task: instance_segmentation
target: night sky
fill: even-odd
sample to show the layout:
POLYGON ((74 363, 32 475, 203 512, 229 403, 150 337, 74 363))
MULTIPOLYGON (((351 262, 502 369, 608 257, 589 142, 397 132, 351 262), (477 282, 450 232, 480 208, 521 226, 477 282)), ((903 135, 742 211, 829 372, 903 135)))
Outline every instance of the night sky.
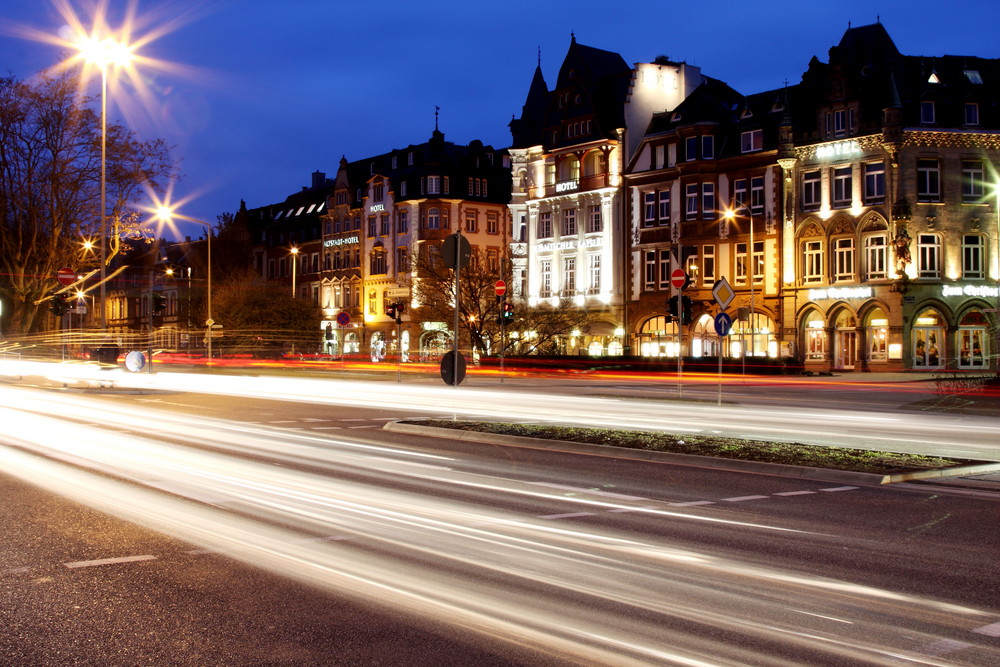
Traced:
MULTIPOLYGON (((1000 1, 968 0, 951 9, 939 1, 704 0, 700 1, 494 0, 145 0, 141 2, 75 0, 4 0, 0 27, 0 69, 24 80, 66 58, 70 51, 30 36, 29 31, 59 35, 67 8, 89 27, 96 9, 105 6, 112 29, 121 25, 128 6, 134 6, 133 37, 154 36, 138 53, 159 61, 140 68, 145 96, 125 86, 116 91, 108 110, 112 119, 123 119, 142 139, 165 138, 183 174, 174 189, 174 200, 185 199, 183 214, 214 222, 218 213, 236 211, 242 198, 250 208, 275 203, 308 184, 313 170, 334 175, 341 155, 352 161, 428 140, 434 127, 435 106, 440 107, 440 127, 449 141, 464 144, 476 138, 497 148, 509 145, 508 123, 521 109, 540 52, 544 78, 552 86, 573 32, 580 43, 620 53, 628 63, 652 61, 658 54, 701 67, 703 72, 749 94, 798 82, 813 55, 824 62, 847 28, 881 21, 903 54, 924 56, 965 55, 1000 58, 1000 1)), ((202 228, 194 226, 184 231, 196 237, 202 228)), ((99 94, 99 75, 89 89, 99 94)))

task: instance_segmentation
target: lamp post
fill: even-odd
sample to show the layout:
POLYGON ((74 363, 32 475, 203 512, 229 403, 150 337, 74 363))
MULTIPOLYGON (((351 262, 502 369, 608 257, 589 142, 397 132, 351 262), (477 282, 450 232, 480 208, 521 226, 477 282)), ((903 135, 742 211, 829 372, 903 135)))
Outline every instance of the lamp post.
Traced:
POLYGON ((299 248, 296 246, 292 246, 290 250, 292 261, 292 296, 294 300, 296 297, 296 289, 297 267, 297 256, 299 253, 299 248))
MULTIPOLYGON (((750 307, 748 323, 751 329, 751 351, 754 351, 755 345, 755 334, 753 328, 755 321, 755 285, 756 263, 754 237, 754 232, 752 212, 749 206, 744 204, 743 206, 746 210, 749 227, 749 238, 748 261, 750 292, 750 307)), ((732 222, 736 217, 736 210, 725 210, 724 217, 732 222)), ((746 350, 745 344, 741 354, 744 360, 744 369, 745 365, 746 350)))
MULTIPOLYGON (((213 327, 215 323, 212 317, 212 279, 211 248, 212 228, 209 223, 195 218, 173 212, 169 207, 160 207, 156 213, 156 218, 167 223, 174 218, 206 226, 207 252, 207 318, 205 323, 207 340, 207 353, 208 363, 211 364, 212 356, 212 341, 213 327)), ((190 268, 189 270, 189 286, 190 284, 190 268)))
POLYGON ((102 332, 107 329, 106 312, 107 221, 106 196, 107 113, 107 83, 109 66, 124 66, 133 58, 130 46, 110 38, 103 39, 89 38, 80 41, 77 46, 84 61, 100 68, 102 81, 101 92, 101 164, 100 197, 100 321, 102 332))

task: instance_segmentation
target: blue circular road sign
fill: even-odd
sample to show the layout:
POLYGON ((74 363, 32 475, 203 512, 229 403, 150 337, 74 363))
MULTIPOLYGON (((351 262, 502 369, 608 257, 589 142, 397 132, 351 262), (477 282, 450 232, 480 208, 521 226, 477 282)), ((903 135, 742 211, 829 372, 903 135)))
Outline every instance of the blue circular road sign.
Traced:
POLYGON ((714 326, 716 333, 720 336, 727 336, 732 326, 732 318, 726 312, 719 312, 714 319, 714 326))

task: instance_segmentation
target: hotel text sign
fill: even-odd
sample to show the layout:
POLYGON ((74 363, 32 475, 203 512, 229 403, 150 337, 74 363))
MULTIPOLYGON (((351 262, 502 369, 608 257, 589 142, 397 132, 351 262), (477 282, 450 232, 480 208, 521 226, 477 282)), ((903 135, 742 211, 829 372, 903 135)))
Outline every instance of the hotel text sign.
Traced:
POLYGON ((324 247, 330 247, 351 244, 355 244, 359 243, 359 236, 355 235, 354 236, 339 238, 329 239, 323 242, 324 247))
POLYGON ((580 248, 588 248, 601 247, 603 244, 603 240, 600 236, 593 238, 587 238, 581 241, 574 239, 556 242, 548 242, 536 244, 535 249, 538 252, 548 252, 556 250, 570 250, 580 248))
POLYGON ((870 298, 874 295, 871 287, 857 287, 836 287, 816 289, 809 289, 808 296, 809 300, 861 299, 870 298))
POLYGON ((942 296, 947 297, 961 296, 985 298, 996 298, 1000 295, 1000 291, 997 286, 979 285, 942 285, 942 296))

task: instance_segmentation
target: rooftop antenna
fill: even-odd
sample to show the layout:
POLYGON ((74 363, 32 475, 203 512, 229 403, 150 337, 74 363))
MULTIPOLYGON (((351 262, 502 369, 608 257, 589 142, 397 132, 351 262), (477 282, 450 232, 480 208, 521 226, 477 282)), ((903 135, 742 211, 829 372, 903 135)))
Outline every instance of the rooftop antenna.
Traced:
POLYGON ((438 131, 438 121, 440 108, 439 106, 435 106, 435 131, 438 131))
POLYGON ((541 51, 540 46, 539 44, 537 48, 538 50, 537 59, 537 63, 540 68, 541 58, 541 51))

